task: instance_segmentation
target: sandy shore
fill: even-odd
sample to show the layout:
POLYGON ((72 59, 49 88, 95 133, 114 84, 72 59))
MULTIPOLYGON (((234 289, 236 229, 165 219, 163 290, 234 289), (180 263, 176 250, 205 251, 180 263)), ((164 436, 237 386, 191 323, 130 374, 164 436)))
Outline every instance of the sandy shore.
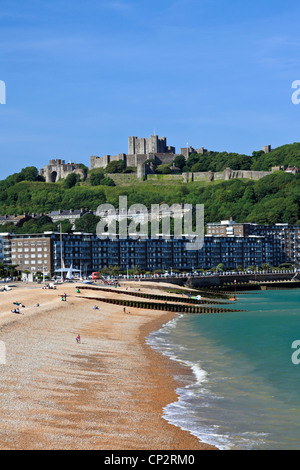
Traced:
POLYGON ((175 315, 164 312, 133 309, 127 315, 120 306, 98 303, 99 310, 93 310, 94 301, 77 297, 75 284, 67 284, 55 290, 44 290, 39 286, 22 286, 0 294, 0 340, 6 345, 6 364, 0 366, 0 414, 1 418, 0 437, 0 449, 21 450, 33 449, 162 450, 197 450, 214 448, 199 442, 196 437, 168 423, 162 416, 164 406, 177 400, 176 389, 178 385, 173 376, 191 374, 189 370, 157 353, 147 345, 145 339, 151 331, 157 330, 175 315), (24 315, 11 314, 14 300, 22 303, 27 307, 21 310, 24 315), (61 295, 67 292, 67 302, 61 302, 61 295), (83 343, 77 344, 75 340, 79 332, 83 343))

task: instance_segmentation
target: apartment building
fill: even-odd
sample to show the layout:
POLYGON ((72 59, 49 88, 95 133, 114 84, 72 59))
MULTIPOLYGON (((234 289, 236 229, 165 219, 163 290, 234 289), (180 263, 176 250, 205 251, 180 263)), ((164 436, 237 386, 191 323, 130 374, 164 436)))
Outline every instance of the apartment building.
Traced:
POLYGON ((282 262, 289 262, 300 266, 300 226, 285 224, 264 225, 252 223, 237 223, 231 219, 215 223, 208 223, 206 227, 207 231, 207 235, 218 237, 227 237, 231 236, 244 237, 253 237, 255 236, 264 238, 265 248, 265 255, 268 263, 277 267, 283 257, 282 262))
POLYGON ((224 227, 220 227, 219 232, 205 235, 203 247, 199 250, 187 250, 186 245, 188 241, 184 238, 169 237, 167 240, 162 237, 140 239, 115 237, 114 239, 107 238, 101 239, 94 234, 77 232, 68 233, 50 232, 26 235, 4 234, 0 235, 0 261, 7 265, 11 264, 21 271, 53 273, 58 272, 63 267, 68 268, 72 265, 76 269, 87 274, 111 266, 119 266, 122 270, 131 269, 137 266, 143 270, 153 271, 157 269, 167 270, 172 269, 190 270, 194 268, 208 269, 223 263, 228 269, 252 266, 261 266, 266 263, 272 266, 278 266, 285 261, 300 267, 300 227, 281 224, 270 226, 260 226, 253 224, 235 224, 241 227, 236 227, 238 235, 227 231, 223 234, 224 227), (239 229, 244 230, 249 235, 240 235, 239 229))
POLYGON ((11 252, 10 260, 12 265, 16 266, 16 269, 21 271, 40 272, 50 272, 52 264, 52 249, 50 239, 42 236, 31 238, 23 235, 12 239, 10 244, 11 248, 10 252, 11 252))

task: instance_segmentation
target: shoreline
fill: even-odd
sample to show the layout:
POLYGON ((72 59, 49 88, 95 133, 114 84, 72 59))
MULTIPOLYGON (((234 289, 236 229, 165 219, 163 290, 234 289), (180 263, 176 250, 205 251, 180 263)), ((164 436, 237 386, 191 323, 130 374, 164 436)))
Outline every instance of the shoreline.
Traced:
POLYGON ((99 310, 93 310, 94 301, 76 296, 74 284, 66 284, 53 291, 22 286, 1 294, 0 319, 0 339, 7 345, 7 365, 0 365, 1 380, 0 386, 0 414, 3 424, 0 430, 0 450, 39 450, 43 449, 82 450, 212 450, 216 448, 200 442, 198 438, 165 420, 162 413, 165 406, 178 400, 176 376, 191 375, 191 370, 153 350, 146 342, 146 338, 176 316, 174 313, 133 308, 129 314, 124 313, 122 307, 99 302, 99 310), (24 310, 24 316, 10 313, 12 302, 18 300, 29 306, 24 310), (68 292, 67 302, 60 302, 62 292, 68 292), (82 344, 76 345, 75 338, 79 332, 82 337, 82 344), (34 307, 37 301, 41 307, 34 307))
MULTIPOLYGON (((161 329, 165 324, 174 319, 176 315, 169 313, 164 315, 159 319, 154 321, 141 327, 140 332, 140 341, 143 343, 150 361, 159 365, 164 374, 165 387, 168 390, 161 401, 162 411, 168 405, 177 401, 179 397, 176 391, 180 385, 174 377, 178 375, 191 377, 193 375, 192 371, 189 367, 174 361, 160 352, 156 351, 149 345, 146 342, 147 337, 151 334, 161 329)), ((177 426, 170 423, 161 415, 161 417, 169 427, 173 428, 175 442, 185 443, 184 447, 180 444, 169 450, 220 450, 215 447, 205 443, 201 442, 198 438, 188 431, 186 431, 177 426)))

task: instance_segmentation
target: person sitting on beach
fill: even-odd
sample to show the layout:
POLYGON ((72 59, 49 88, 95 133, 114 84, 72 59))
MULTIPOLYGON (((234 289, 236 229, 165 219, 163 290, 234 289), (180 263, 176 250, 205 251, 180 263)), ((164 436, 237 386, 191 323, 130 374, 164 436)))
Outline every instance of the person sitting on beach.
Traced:
POLYGON ((94 305, 93 309, 95 310, 99 310, 99 307, 95 305, 94 305))
POLYGON ((19 314, 24 314, 20 312, 19 308, 12 310, 12 313, 19 314))

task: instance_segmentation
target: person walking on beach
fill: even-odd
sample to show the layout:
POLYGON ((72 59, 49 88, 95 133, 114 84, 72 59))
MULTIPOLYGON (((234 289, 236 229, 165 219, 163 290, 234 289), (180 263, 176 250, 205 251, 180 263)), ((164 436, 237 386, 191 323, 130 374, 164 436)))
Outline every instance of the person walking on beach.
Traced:
POLYGON ((64 293, 64 298, 66 302, 67 299, 67 295, 68 294, 64 293))
POLYGON ((81 343, 81 338, 79 334, 78 335, 76 338, 76 342, 78 343, 81 343))

